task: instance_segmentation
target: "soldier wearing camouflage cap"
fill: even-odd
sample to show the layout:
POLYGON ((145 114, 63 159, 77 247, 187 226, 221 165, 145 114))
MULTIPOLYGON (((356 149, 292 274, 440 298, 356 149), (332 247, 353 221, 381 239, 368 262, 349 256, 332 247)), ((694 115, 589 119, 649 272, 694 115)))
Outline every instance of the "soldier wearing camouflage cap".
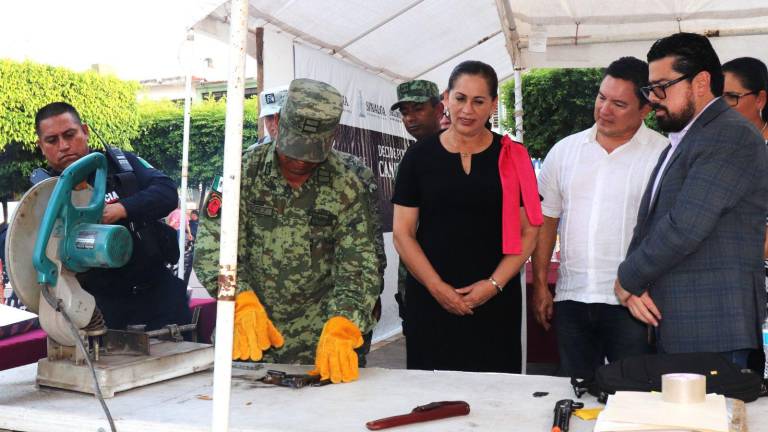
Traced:
POLYGON ((423 80, 414 80, 398 85, 397 90, 398 101, 392 105, 391 110, 399 110, 401 114, 403 123, 407 131, 418 141, 438 133, 440 129, 440 120, 444 111, 437 85, 431 81, 423 80))
MULTIPOLYGON (((365 359, 358 348, 363 344, 362 333, 369 332, 376 322, 371 313, 378 296, 383 279, 382 255, 375 246, 381 242, 372 200, 373 173, 356 158, 332 148, 334 134, 342 112, 342 97, 331 85, 308 79, 298 79, 291 83, 281 116, 276 142, 247 151, 243 161, 241 192, 238 260, 239 274, 235 319, 233 359, 282 363, 315 364, 317 373, 333 382, 348 382, 358 378, 358 364, 365 359)), ((220 215, 208 213, 202 218, 198 231, 195 271, 203 285, 212 293, 217 289, 220 215)))

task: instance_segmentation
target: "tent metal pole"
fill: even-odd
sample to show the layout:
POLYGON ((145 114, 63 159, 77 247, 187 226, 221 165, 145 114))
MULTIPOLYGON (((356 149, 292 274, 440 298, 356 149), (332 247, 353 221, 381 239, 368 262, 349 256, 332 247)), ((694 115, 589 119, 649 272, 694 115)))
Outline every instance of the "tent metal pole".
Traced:
MULTIPOLYGON (((522 311, 521 318, 521 373, 526 375, 527 371, 527 288, 526 280, 527 278, 526 272, 525 263, 520 272, 520 280, 522 297, 521 304, 522 311)), ((515 139, 522 143, 524 138, 523 129, 523 107, 522 84, 522 76, 520 67, 515 67, 514 72, 515 114, 515 139)))
MULTIPOLYGON (((495 0, 496 7, 499 17, 500 25, 505 37, 505 46, 514 69, 515 95, 515 139, 520 142, 523 143, 522 118, 522 92, 520 72, 522 64, 522 59, 518 45, 519 43, 519 35, 517 31, 512 11, 508 0, 495 0)), ((527 318, 526 291, 527 291, 526 280, 525 263, 520 271, 520 281, 522 297, 521 302, 521 332, 520 336, 521 350, 521 373, 526 375, 527 369, 527 318)))
POLYGON ((245 61, 248 12, 248 0, 232 0, 230 27, 229 70, 227 89, 225 132, 224 163, 219 270, 219 289, 217 300, 216 341, 214 364, 212 430, 216 432, 224 432, 228 430, 229 425, 234 313, 237 281, 237 258, 242 140, 244 112, 245 61))
POLYGON ((520 38, 517 31, 513 13, 509 4, 509 0, 495 0, 496 7, 499 17, 500 25, 505 37, 505 46, 509 55, 511 63, 516 66, 522 66, 522 60, 518 45, 520 38))
POLYGON ((522 82, 521 68, 515 67, 514 72, 514 83, 515 105, 514 118, 515 116, 515 134, 516 140, 522 143, 524 138, 523 119, 523 105, 522 82))
POLYGON ((182 157, 181 169, 180 214, 178 236, 178 245, 180 254, 178 264, 178 271, 177 276, 184 281, 185 267, 185 246, 186 242, 188 179, 188 162, 190 127, 191 97, 192 93, 192 64, 194 59, 193 50, 194 34, 191 30, 187 32, 186 40, 184 43, 182 60, 186 69, 185 84, 185 96, 184 109, 183 132, 182 157))

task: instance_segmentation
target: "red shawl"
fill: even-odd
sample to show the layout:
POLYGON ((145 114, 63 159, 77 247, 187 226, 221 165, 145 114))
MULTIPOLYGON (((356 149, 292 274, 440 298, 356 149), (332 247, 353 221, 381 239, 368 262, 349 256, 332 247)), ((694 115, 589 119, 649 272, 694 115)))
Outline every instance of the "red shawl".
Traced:
POLYGON ((504 254, 520 254, 522 250, 520 216, 519 211, 521 194, 523 201, 523 205, 530 224, 534 226, 542 226, 543 218, 537 185, 537 181, 529 155, 523 144, 512 140, 507 134, 501 141, 502 146, 499 158, 499 172, 501 180, 503 200, 502 205, 502 250, 504 254))

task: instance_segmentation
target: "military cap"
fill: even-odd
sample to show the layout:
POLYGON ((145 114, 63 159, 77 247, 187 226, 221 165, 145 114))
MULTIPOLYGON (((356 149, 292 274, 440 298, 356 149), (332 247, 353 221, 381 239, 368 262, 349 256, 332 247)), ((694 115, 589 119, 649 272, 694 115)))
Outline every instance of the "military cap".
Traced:
POLYGON ((260 113, 259 118, 262 118, 279 113, 284 103, 288 93, 288 85, 265 90, 259 94, 260 113))
POLYGON ((439 98, 439 93, 437 85, 431 81, 423 80, 415 80, 399 84, 397 88, 397 93, 398 101, 391 106, 391 111, 397 110, 402 102, 407 102, 421 103, 429 101, 433 97, 439 98))
POLYGON ((326 160, 333 144, 335 131, 341 117, 343 100, 341 94, 329 84, 309 79, 296 79, 290 83, 286 100, 281 112, 278 136, 276 140, 276 148, 285 155, 291 158, 309 162, 322 162, 326 160))

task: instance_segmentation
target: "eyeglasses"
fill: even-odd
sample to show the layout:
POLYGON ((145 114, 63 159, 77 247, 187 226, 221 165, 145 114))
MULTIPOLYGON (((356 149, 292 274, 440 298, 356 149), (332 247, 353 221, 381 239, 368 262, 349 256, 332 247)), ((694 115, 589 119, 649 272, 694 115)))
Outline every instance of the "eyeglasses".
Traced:
POLYGON ((699 72, 686 74, 680 77, 662 84, 660 83, 639 88, 644 97, 650 101, 650 97, 651 91, 658 99, 662 100, 666 98, 666 89, 672 86, 677 83, 694 76, 699 72))
POLYGON ((723 99, 727 102, 729 106, 734 107, 738 105, 740 98, 750 95, 756 95, 759 92, 753 91, 747 93, 741 94, 728 92, 723 94, 723 99))

